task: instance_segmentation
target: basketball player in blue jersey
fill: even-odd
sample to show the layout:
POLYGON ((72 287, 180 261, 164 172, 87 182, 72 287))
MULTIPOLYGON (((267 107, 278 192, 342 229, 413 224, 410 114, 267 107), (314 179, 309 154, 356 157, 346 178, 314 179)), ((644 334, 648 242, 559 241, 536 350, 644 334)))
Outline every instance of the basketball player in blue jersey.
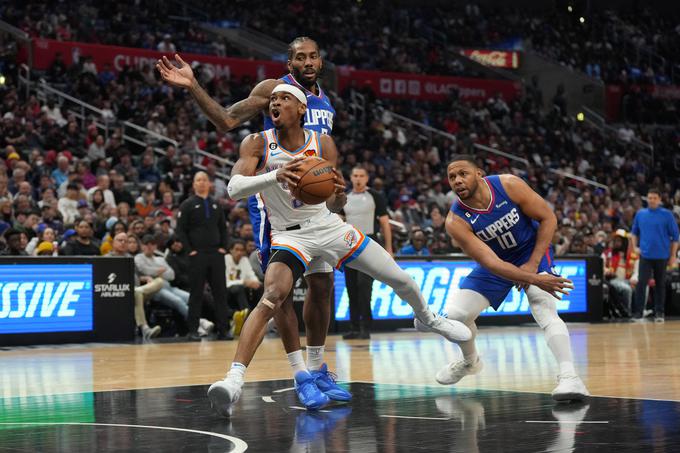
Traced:
MULTIPOLYGON (((233 167, 228 187, 232 199, 242 199, 259 192, 265 200, 272 227, 272 241, 274 250, 265 273, 264 294, 244 325, 232 365, 224 380, 215 383, 208 389, 208 395, 214 408, 223 415, 230 415, 231 405, 238 400, 242 390, 245 372, 263 338, 268 320, 284 305, 294 283, 305 271, 314 259, 321 259, 339 269, 349 266, 391 286, 397 294, 413 308, 416 328, 421 331, 438 333, 451 341, 466 341, 471 338, 471 331, 461 323, 439 317, 430 310, 416 283, 382 247, 336 215, 346 203, 345 184, 341 174, 335 168, 335 193, 323 204, 307 205, 294 198, 291 193, 300 179, 296 171, 303 156, 319 156, 335 165, 337 161, 337 147, 330 136, 303 128, 301 122, 306 111, 307 96, 300 88, 289 84, 280 84, 273 90, 270 103, 270 112, 275 128, 245 137, 239 149, 239 159, 233 167)), ((301 402, 309 409, 317 409, 328 403, 329 398, 318 389, 313 376, 302 367, 295 373, 295 385, 301 402)))
POLYGON ((581 400, 590 395, 575 370, 567 325, 558 317, 555 301, 559 293, 567 294, 572 285, 570 281, 554 275, 551 242, 557 224, 555 215, 546 202, 521 179, 512 175, 483 176, 473 157, 468 155, 456 155, 448 166, 448 180, 459 199, 453 203, 446 220, 446 230, 464 252, 479 264, 462 282, 459 289, 451 296, 448 308, 448 317, 465 323, 474 334, 471 340, 459 343, 463 353, 463 359, 451 363, 437 373, 436 380, 442 384, 454 384, 467 375, 477 373, 483 368, 473 340, 477 332, 475 320, 483 310, 490 306, 497 310, 513 286, 517 284, 525 290, 533 317, 544 332, 547 343, 559 365, 558 385, 551 394, 556 401, 581 400))
MULTIPOLYGON (((261 112, 265 114, 265 130, 274 127, 268 112, 271 93, 276 86, 287 83, 302 89, 306 96, 307 102, 304 127, 325 134, 331 134, 335 112, 329 99, 317 83, 323 64, 317 43, 308 37, 300 37, 292 41, 288 50, 288 66, 290 73, 280 79, 267 79, 257 84, 246 99, 224 108, 214 101, 196 81, 191 68, 179 55, 174 56, 179 67, 174 66, 165 56, 156 65, 164 80, 176 86, 187 88, 205 114, 220 131, 227 131, 239 126, 261 112)), ((316 378, 319 388, 333 399, 343 401, 351 400, 351 394, 335 384, 323 361, 324 346, 330 320, 333 279, 332 267, 320 260, 314 260, 305 274, 308 289, 305 299, 303 313, 307 335, 307 366, 316 378)), ((292 308, 293 303, 287 303, 274 316, 291 366, 294 370, 303 361, 296 314, 292 308)), ((248 206, 264 272, 269 261, 271 227, 266 215, 263 202, 259 194, 248 198, 248 206)), ((292 302, 292 292, 288 298, 292 302)))

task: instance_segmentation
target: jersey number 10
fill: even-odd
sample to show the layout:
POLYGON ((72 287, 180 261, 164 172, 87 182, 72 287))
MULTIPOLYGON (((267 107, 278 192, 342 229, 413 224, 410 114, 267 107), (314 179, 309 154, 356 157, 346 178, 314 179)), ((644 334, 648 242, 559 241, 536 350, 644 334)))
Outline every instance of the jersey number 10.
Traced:
POLYGON ((517 243, 512 233, 513 232, 508 232, 496 238, 498 241, 502 249, 505 250, 515 247, 517 243))

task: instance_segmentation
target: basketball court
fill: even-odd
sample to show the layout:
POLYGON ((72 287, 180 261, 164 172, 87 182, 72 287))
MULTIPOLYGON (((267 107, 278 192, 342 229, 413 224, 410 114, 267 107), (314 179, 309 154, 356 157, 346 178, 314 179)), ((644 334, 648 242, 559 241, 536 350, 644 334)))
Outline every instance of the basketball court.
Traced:
POLYGON ((557 367, 538 327, 531 325, 512 327, 481 327, 477 341, 485 365, 480 375, 466 377, 457 386, 445 387, 434 382, 435 371, 459 355, 458 348, 436 336, 408 331, 374 334, 370 340, 343 341, 340 336, 329 336, 326 355, 329 365, 354 395, 352 403, 332 405, 314 413, 303 410, 295 398, 288 364, 279 338, 266 338, 248 370, 243 394, 229 420, 220 417, 211 409, 205 392, 210 384, 224 376, 237 342, 180 343, 169 340, 146 344, 94 344, 5 348, 0 351, 0 452, 208 451, 213 452, 430 452, 637 451, 680 452, 680 351, 675 345, 680 335, 680 321, 669 320, 664 324, 644 323, 570 324, 576 367, 594 397, 584 404, 556 404, 548 394, 555 387, 557 367))

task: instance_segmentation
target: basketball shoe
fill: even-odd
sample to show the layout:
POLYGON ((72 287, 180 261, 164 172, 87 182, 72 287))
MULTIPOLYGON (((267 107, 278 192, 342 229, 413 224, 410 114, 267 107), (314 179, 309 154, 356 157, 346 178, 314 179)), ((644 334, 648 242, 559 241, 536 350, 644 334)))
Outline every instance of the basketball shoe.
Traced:
POLYGON ((337 401, 350 401, 352 398, 352 394, 336 383, 336 376, 328 370, 327 364, 324 363, 319 370, 310 371, 318 389, 326 395, 332 400, 337 401))
POLYGON ((242 377, 234 374, 230 371, 226 376, 224 380, 218 381, 211 385, 207 393, 209 399, 213 408, 221 415, 225 417, 230 417, 231 415, 233 404, 237 402, 242 392, 243 381, 242 377))
POLYGON ((558 375, 558 386, 551 392, 552 398, 556 401, 572 401, 570 400, 581 401, 591 396, 581 379, 576 374, 565 373, 558 375))
POLYGON ((322 392, 317 386, 314 377, 306 370, 304 371, 298 371, 295 375, 294 380, 295 382, 294 387, 299 400, 308 410, 317 410, 328 404, 330 400, 328 396, 322 392))
POLYGON ((483 367, 483 363, 478 356, 474 364, 462 359, 452 362, 438 371, 435 377, 437 382, 443 385, 451 385, 457 383, 465 376, 479 373, 483 367))
POLYGON ((428 325, 416 317, 414 320, 415 329, 421 332, 434 332, 453 342, 467 341, 471 339, 472 334, 469 328, 464 324, 459 321, 447 319, 433 313, 434 318, 428 325))

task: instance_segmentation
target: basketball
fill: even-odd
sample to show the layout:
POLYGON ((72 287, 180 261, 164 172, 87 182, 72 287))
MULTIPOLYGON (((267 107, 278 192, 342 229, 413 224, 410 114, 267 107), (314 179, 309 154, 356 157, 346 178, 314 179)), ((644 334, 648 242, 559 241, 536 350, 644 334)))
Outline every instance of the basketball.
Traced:
POLYGON ((328 161, 318 157, 310 157, 305 159, 297 171, 300 176, 299 184, 292 192, 293 196, 304 203, 312 205, 323 203, 334 193, 335 187, 334 183, 335 179, 332 164, 328 161))

